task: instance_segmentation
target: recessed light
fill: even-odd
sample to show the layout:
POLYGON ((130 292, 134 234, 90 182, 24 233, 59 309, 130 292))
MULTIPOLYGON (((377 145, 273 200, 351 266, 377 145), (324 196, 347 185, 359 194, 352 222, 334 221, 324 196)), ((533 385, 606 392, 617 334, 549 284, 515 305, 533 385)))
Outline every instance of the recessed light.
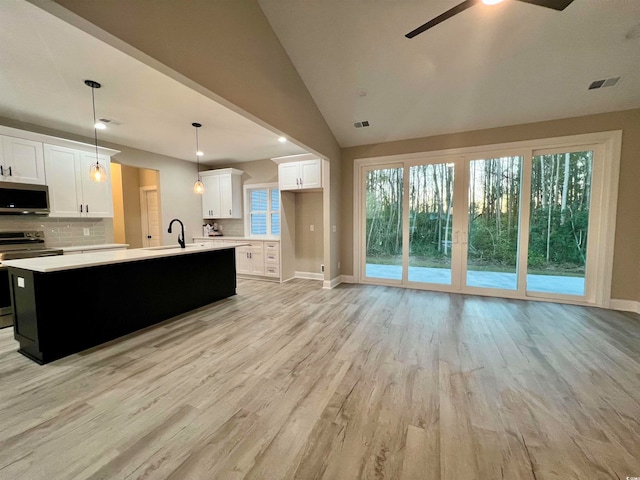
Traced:
POLYGON ((96 122, 94 126, 94 128, 101 130, 103 130, 107 128, 105 124, 101 122, 96 122))
POLYGON ((280 136, 278 139, 279 142, 281 143, 285 143, 287 142, 287 138, 283 136, 280 136))
POLYGON ((482 0, 482 4, 483 3, 486 5, 495 5, 502 2, 504 0, 482 0))
POLYGON ((197 151, 196 155, 198 156, 202 156, 204 155, 202 151, 197 151))

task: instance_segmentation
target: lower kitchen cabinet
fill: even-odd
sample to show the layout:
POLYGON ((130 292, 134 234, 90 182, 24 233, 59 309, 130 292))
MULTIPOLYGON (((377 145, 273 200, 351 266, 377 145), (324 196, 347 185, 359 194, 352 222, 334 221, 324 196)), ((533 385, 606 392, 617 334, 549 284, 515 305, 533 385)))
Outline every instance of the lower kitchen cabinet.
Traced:
POLYGON ((253 278, 270 279, 280 281, 280 241, 276 240, 232 239, 228 239, 201 237, 194 237, 193 242, 210 242, 214 244, 229 244, 233 245, 244 244, 241 246, 236 247, 236 273, 242 277, 253 278))

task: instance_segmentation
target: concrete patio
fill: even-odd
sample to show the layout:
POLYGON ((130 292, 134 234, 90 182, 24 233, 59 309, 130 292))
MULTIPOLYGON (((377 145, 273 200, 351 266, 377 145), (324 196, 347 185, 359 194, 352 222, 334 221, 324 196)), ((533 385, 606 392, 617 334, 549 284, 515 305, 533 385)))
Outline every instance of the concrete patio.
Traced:
MULTIPOLYGON (((577 277, 529 274, 527 278, 527 291, 584 296, 584 277, 577 277)), ((467 271, 467 286, 511 290, 517 290, 517 278, 515 273, 480 271, 467 271)), ((451 284, 451 270, 442 268, 414 267, 409 267, 408 279, 412 282, 443 284, 451 284)), ((402 280, 402 267, 395 265, 366 264, 366 276, 372 278, 402 280)))

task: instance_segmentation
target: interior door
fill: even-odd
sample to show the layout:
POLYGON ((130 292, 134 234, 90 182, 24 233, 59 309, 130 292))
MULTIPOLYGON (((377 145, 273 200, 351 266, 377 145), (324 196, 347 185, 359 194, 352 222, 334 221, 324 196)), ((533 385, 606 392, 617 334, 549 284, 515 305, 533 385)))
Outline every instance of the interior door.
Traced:
POLYGON ((156 188, 141 187, 141 215, 142 237, 143 247, 157 246, 161 245, 161 230, 159 210, 158 192, 156 188))

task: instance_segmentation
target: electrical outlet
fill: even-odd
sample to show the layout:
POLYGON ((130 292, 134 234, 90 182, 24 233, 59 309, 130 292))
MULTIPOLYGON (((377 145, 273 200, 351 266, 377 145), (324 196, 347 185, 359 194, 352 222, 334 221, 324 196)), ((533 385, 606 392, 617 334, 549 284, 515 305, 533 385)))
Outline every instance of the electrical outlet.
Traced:
POLYGON ((333 225, 332 228, 333 233, 336 233, 337 229, 336 225, 333 225))
POLYGON ((313 232, 314 232, 315 228, 314 230, 314 225, 310 225, 310 231, 313 232))
POLYGON ((83 232, 84 236, 89 236, 90 234, 90 229, 88 228, 83 228, 83 232))
POLYGON ((321 272, 324 273, 325 269, 324 265, 321 265, 321 272))
POLYGON ((342 268, 341 267, 341 263, 339 260, 337 265, 338 269, 342 268))

